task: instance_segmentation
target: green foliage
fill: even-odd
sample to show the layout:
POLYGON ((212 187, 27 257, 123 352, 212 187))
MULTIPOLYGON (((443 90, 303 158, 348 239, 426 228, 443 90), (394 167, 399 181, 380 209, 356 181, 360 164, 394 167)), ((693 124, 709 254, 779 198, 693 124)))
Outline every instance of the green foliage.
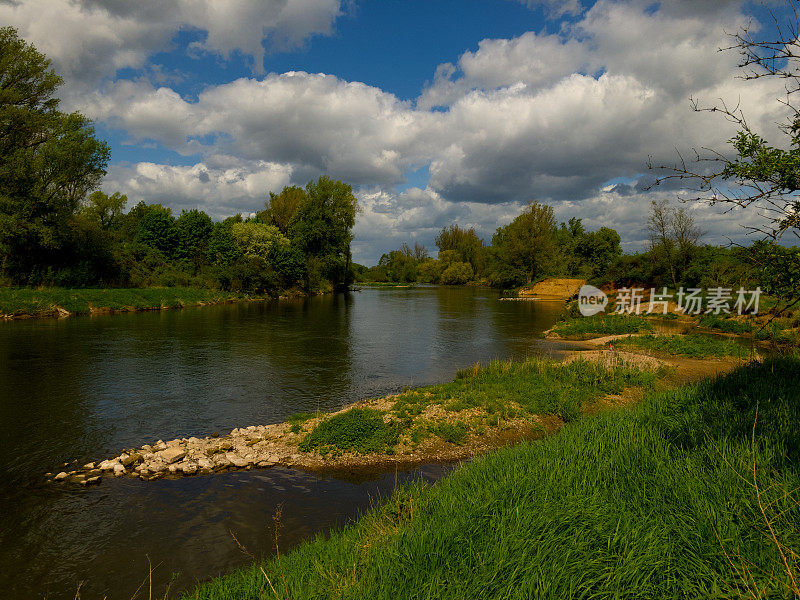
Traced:
POLYGON ((103 176, 109 157, 108 146, 95 138, 91 122, 79 113, 66 114, 58 111, 59 100, 54 95, 62 80, 51 70, 50 61, 33 47, 19 38, 14 28, 0 28, 0 164, 0 274, 18 283, 25 283, 37 272, 64 268, 68 253, 64 252, 70 237, 70 221, 76 214, 85 195, 97 186, 103 176))
POLYGON ((270 200, 265 203, 265 210, 261 212, 258 216, 264 223, 276 226, 282 234, 288 234, 291 225, 300 206, 308 200, 306 193, 302 188, 295 186, 290 186, 284 188, 278 195, 270 191, 270 200))
POLYGON ((79 289, 45 288, 36 289, 0 287, 0 314, 24 314, 35 316, 51 314, 59 307, 74 314, 89 314, 93 309, 122 311, 181 307, 249 298, 245 295, 206 289, 177 287, 163 288, 89 288, 79 289))
POLYGON ((469 281, 473 279, 473 270, 469 263, 463 262, 452 262, 448 267, 443 270, 440 276, 440 283, 447 285, 455 285, 467 283, 469 281))
POLYGON ((177 238, 175 253, 177 258, 189 261, 197 268, 204 262, 208 248, 209 238, 213 228, 213 223, 210 217, 205 213, 196 209, 188 211, 183 211, 175 223, 177 238))
POLYGON ((264 597, 265 573, 286 598, 409 598, 434 596, 444 600, 482 598, 713 598, 732 600, 746 597, 747 586, 764 591, 764 597, 788 598, 780 556, 767 530, 753 490, 750 436, 756 422, 756 464, 762 498, 777 538, 795 553, 800 545, 800 509, 795 491, 800 487, 800 399, 799 359, 789 357, 762 365, 751 364, 717 380, 650 395, 637 407, 584 419, 544 440, 503 449, 469 463, 434 485, 418 483, 397 490, 390 500, 341 530, 312 539, 277 559, 269 558, 203 584, 183 597, 196 600, 253 599, 264 597), (755 581, 748 581, 742 569, 746 564, 755 581))
POLYGON ((608 394, 619 394, 625 387, 638 386, 650 387, 655 384, 656 374, 622 366, 611 370, 600 364, 577 360, 566 365, 539 359, 529 359, 521 362, 495 361, 483 367, 478 365, 459 372, 453 382, 406 391, 397 396, 392 410, 401 421, 420 414, 428 405, 440 405, 453 412, 478 408, 490 415, 495 415, 503 419, 512 418, 519 413, 542 415, 547 414, 557 415, 566 421, 577 419, 583 406, 608 394))
POLYGON ((158 205, 148 205, 141 210, 134 240, 138 243, 158 250, 168 257, 172 256, 178 241, 178 232, 175 225, 175 220, 171 213, 171 209, 158 205))
POLYGON ((622 255, 620 246, 621 238, 615 230, 605 227, 593 232, 587 232, 579 218, 571 218, 568 223, 561 223, 560 227, 556 232, 558 250, 551 274, 572 277, 578 277, 596 280, 607 278, 610 270, 616 263, 622 255))
POLYGON ((81 208, 81 215, 89 221, 99 225, 102 229, 106 230, 118 227, 123 216, 123 211, 127 203, 127 196, 116 192, 110 196, 98 190, 91 194, 81 208))
POLYGON ((525 272, 528 284, 536 277, 546 273, 552 262, 556 251, 556 225, 552 208, 533 201, 526 209, 507 226, 499 228, 493 238, 492 243, 497 249, 498 256, 506 263, 525 272))
POLYGON ((734 356, 746 359, 750 353, 749 349, 729 338, 698 334, 689 334, 685 335, 665 335, 659 336, 649 335, 617 340, 612 344, 621 348, 632 347, 658 353, 696 358, 734 356))
POLYGON ((211 264, 225 267, 235 261, 242 256, 241 252, 232 233, 232 228, 235 223, 234 219, 226 219, 225 221, 214 223, 209 239, 207 253, 207 259, 211 264))
POLYGON ((305 189, 306 196, 298 205, 288 231, 292 242, 307 256, 313 256, 317 258, 313 269, 309 268, 309 288, 313 277, 322 277, 335 284, 349 283, 349 274, 351 232, 358 209, 357 201, 350 186, 340 181, 335 181, 326 176, 322 176, 315 182, 309 182, 305 189))
MULTIPOLYGON (((435 239, 435 243, 439 251, 440 261, 444 251, 454 252, 452 262, 465 262, 469 264, 474 274, 478 275, 482 274, 485 264, 484 242, 477 234, 473 228, 463 229, 456 225, 451 225, 442 229, 435 239)), ((447 269, 448 265, 444 265, 442 269, 447 269)))
POLYGON ((299 449, 304 452, 315 450, 325 453, 335 450, 363 453, 383 452, 397 443, 399 435, 399 428, 397 423, 384 423, 382 412, 372 409, 353 408, 345 412, 337 414, 321 422, 316 428, 306 435, 299 445, 299 449))
POLYGON ((441 423, 430 427, 430 431, 441 438, 445 441, 458 445, 462 445, 470 431, 470 427, 468 424, 461 422, 456 423, 441 423))
POLYGON ((594 337, 645 332, 653 331, 654 327, 652 322, 638 316, 609 314, 611 315, 596 315, 589 317, 578 317, 560 322, 553 327, 553 331, 563 336, 594 337))

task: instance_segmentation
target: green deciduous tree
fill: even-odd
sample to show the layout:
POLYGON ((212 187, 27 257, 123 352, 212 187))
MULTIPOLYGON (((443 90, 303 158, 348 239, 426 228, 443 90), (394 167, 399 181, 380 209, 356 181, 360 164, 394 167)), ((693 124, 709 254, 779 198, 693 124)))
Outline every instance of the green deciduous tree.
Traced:
POLYGON ((499 228, 493 238, 493 243, 501 260, 505 263, 521 270, 525 273, 526 280, 529 284, 534 277, 544 274, 552 263, 556 250, 556 224, 552 208, 537 202, 531 202, 526 209, 507 226, 499 228))
POLYGON ((349 264, 351 260, 350 246, 358 205, 350 185, 322 176, 315 182, 309 182, 306 188, 306 198, 301 201, 289 227, 289 235, 295 245, 307 256, 315 257, 314 268, 309 267, 309 275, 316 277, 321 276, 335 285, 350 282, 349 264))
POLYGON ((289 186, 283 188, 279 195, 270 191, 270 200, 265 203, 265 210, 258 214, 259 219, 268 224, 276 226, 282 233, 286 234, 296 214, 299 207, 307 198, 306 192, 301 187, 295 186, 289 186))
POLYGON ((67 114, 60 112, 55 94, 62 81, 51 68, 49 60, 32 46, 19 38, 14 28, 0 28, 0 271, 16 281, 25 282, 34 271, 63 268, 66 254, 60 252, 69 236, 69 222, 87 193, 97 186, 105 171, 109 156, 108 145, 96 139, 90 121, 78 113, 67 114))
POLYGON ((158 250, 168 257, 173 255, 178 241, 178 234, 170 208, 164 207, 159 204, 146 205, 139 216, 135 237, 135 242, 158 250))
POLYGON ((188 261, 197 269, 204 263, 210 237, 213 227, 213 222, 205 212, 195 209, 183 211, 175 222, 175 226, 177 237, 175 251, 176 258, 188 261))
POLYGON ((117 227, 120 224, 124 209, 127 203, 127 196, 116 192, 110 196, 99 190, 92 193, 81 207, 81 215, 90 221, 98 224, 102 229, 107 230, 117 227))
POLYGON ((443 251, 453 251, 457 253, 458 260, 462 262, 467 262, 471 265, 473 272, 477 275, 482 274, 485 264, 484 242, 477 234, 473 228, 466 229, 462 228, 457 225, 452 225, 442 229, 435 239, 435 243, 440 253, 443 251))

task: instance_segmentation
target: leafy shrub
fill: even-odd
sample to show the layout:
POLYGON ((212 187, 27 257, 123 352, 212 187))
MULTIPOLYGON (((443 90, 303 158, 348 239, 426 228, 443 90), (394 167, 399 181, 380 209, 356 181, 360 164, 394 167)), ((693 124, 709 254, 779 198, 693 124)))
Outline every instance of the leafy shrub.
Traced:
POLYGON ((447 285, 456 285, 465 283, 471 280, 474 274, 471 266, 469 263, 461 262, 454 262, 444 270, 440 277, 440 283, 447 285))
POLYGON ((300 451, 309 452, 316 449, 322 453, 326 453, 332 449, 363 453, 382 452, 398 443, 400 428, 398 423, 384 423, 382 412, 374 409, 362 408, 355 408, 336 415, 322 422, 303 438, 299 446, 300 451))

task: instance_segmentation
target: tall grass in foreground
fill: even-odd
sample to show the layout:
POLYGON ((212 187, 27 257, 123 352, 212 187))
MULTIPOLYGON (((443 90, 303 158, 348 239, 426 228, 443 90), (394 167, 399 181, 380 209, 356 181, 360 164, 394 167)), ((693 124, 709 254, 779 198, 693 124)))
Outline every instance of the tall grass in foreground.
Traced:
POLYGON ((470 463, 433 486, 418 484, 399 490, 389 502, 327 539, 318 537, 282 556, 203 584, 185 597, 210 600, 280 598, 460 599, 481 598, 792 598, 790 573, 797 577, 800 507, 790 492, 800 485, 800 359, 786 357, 769 363, 749 365, 717 380, 651 395, 635 408, 581 420, 548 439, 501 450, 470 463), (754 464, 760 497, 753 485, 754 464))

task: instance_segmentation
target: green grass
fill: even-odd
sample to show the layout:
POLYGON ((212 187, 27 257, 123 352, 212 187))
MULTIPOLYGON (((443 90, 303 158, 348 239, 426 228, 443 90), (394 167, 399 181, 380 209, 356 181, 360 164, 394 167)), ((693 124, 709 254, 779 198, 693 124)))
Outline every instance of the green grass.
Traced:
POLYGON ((165 307, 172 308, 232 300, 245 299, 243 294, 196 288, 83 288, 79 289, 59 288, 45 288, 39 289, 27 288, 0 287, 0 314, 25 314, 35 316, 51 314, 59 307, 73 314, 88 314, 92 309, 127 310, 145 310, 165 307))
POLYGON ((639 316, 629 315, 615 315, 597 315, 590 317, 579 317, 560 322, 554 326, 553 331, 562 336, 585 338, 632 333, 649 332, 654 330, 653 323, 639 316))
POLYGON ((620 339, 611 343, 616 347, 641 349, 652 352, 678 356, 683 356, 695 358, 735 356, 746 358, 749 354, 749 350, 732 339, 708 335, 694 334, 659 336, 649 335, 620 339))
POLYGON ((753 330, 753 323, 750 321, 741 321, 728 317, 728 318, 718 315, 708 314, 710 315, 702 315, 699 320, 699 324, 704 327, 718 330, 726 333, 741 334, 751 333, 753 330))
POLYGON ((471 429, 469 424, 462 422, 458 422, 456 423, 443 423, 431 426, 430 431, 444 440, 451 443, 459 445, 463 443, 471 429))
POLYGON ((352 285, 358 286, 375 287, 382 287, 386 288, 399 287, 408 288, 417 286, 416 284, 411 282, 407 283, 397 282, 356 282, 352 285))
POLYGON ((184 597, 200 600, 291 598, 393 599, 400 598, 476 599, 649 598, 657 599, 700 598, 735 599, 748 597, 742 566, 746 565, 766 598, 787 598, 779 555, 766 532, 752 484, 750 436, 758 406, 756 453, 760 490, 777 537, 790 549, 800 550, 800 506, 787 492, 800 487, 800 361, 795 357, 760 365, 749 365, 717 380, 650 395, 633 409, 606 412, 592 419, 583 419, 545 440, 500 450, 470 463, 434 485, 417 484, 400 489, 391 500, 343 529, 308 541, 277 560, 269 559, 206 583, 184 597))
POLYGON ((552 361, 533 358, 521 362, 494 361, 485 366, 477 365, 459 372, 452 382, 414 389, 398 394, 392 410, 401 421, 407 422, 408 418, 421 414, 428 405, 437 404, 452 412, 475 409, 487 417, 495 415, 504 419, 527 414, 554 414, 566 421, 576 420, 583 405, 610 394, 618 394, 626 387, 638 386, 651 387, 656 383, 657 374, 623 366, 611 370, 596 362, 576 361, 565 365, 552 361))
MULTIPOLYGON (((520 362, 494 361, 484 366, 478 364, 459 372, 452 382, 407 390, 395 396, 390 411, 380 411, 369 408, 355 408, 323 420, 301 440, 299 451, 338 455, 342 452, 367 453, 394 453, 399 443, 415 446, 432 435, 454 444, 463 444, 469 434, 485 432, 485 426, 502 427, 505 420, 540 415, 556 415, 566 422, 578 419, 584 406, 610 394, 618 394, 628 387, 652 388, 661 373, 643 371, 623 365, 610 369, 596 362, 576 361, 565 365, 554 361, 533 358, 520 362), (426 408, 445 409, 434 411, 435 417, 427 416, 426 408)), ((304 421, 319 414, 305 413, 288 418, 293 433, 300 433, 304 421)))
POLYGON ((334 451, 350 451, 360 453, 381 453, 397 444, 399 433, 399 427, 397 423, 384 423, 382 412, 374 409, 364 408, 354 408, 324 420, 305 436, 298 448, 305 453, 314 450, 324 454, 334 451))

